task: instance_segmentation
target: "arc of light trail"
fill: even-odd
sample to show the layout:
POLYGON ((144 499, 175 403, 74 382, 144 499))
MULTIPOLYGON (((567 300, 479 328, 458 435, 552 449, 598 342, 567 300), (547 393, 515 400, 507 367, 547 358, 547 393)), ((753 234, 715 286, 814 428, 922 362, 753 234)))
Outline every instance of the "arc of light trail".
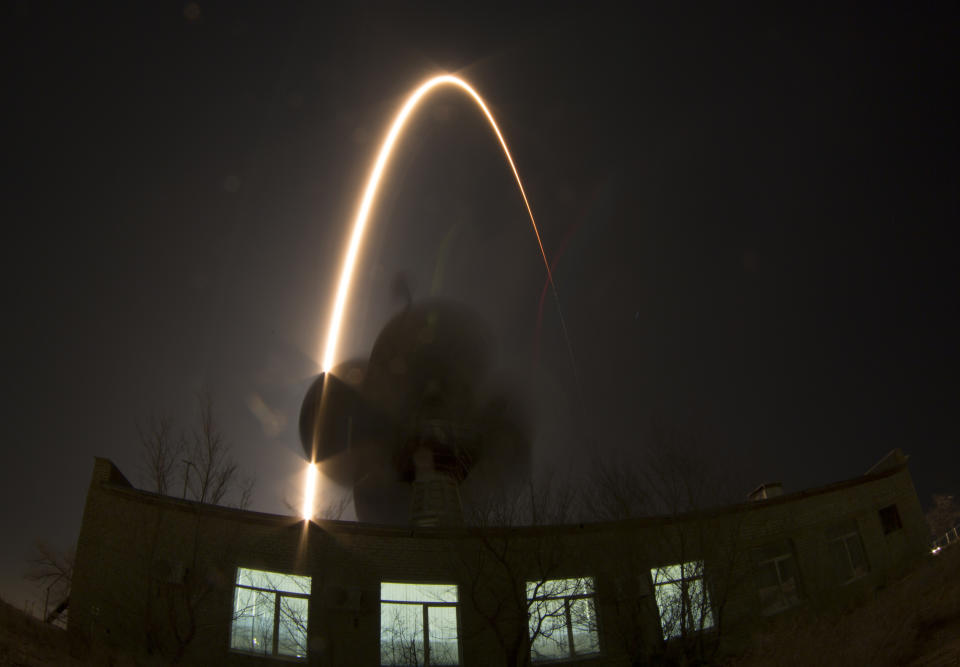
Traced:
POLYGON ((314 501, 316 493, 317 471, 317 464, 312 462, 308 464, 307 473, 306 486, 303 505, 301 513, 304 520, 308 521, 314 516, 314 501))
POLYGON ((382 175, 397 139, 411 114, 424 96, 437 87, 443 85, 453 85, 465 91, 481 109, 500 143, 516 181, 533 228, 551 286, 557 297, 550 267, 533 214, 517 169, 505 140, 492 114, 478 92, 461 78, 451 75, 439 75, 424 82, 409 96, 396 116, 380 150, 369 177, 353 227, 338 284, 333 312, 328 331, 322 364, 322 372, 328 371, 333 365, 345 306, 359 249, 382 175))

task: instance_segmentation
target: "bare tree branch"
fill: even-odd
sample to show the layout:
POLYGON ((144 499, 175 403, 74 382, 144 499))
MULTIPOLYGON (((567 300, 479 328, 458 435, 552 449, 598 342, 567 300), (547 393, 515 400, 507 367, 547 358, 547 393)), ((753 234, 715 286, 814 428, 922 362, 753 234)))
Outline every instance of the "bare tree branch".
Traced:
POLYGON ((43 541, 39 541, 35 545, 33 555, 29 560, 31 567, 24 576, 28 580, 43 585, 48 585, 57 581, 65 581, 68 589, 72 577, 74 562, 74 554, 73 549, 62 553, 43 541))
POLYGON ((932 535, 938 538, 942 536, 960 523, 960 506, 953 495, 945 494, 933 495, 933 507, 927 512, 926 517, 932 535))
POLYGON ((149 488, 161 495, 171 495, 175 491, 169 487, 176 476, 176 468, 183 456, 184 441, 174 434, 172 420, 169 416, 152 416, 143 424, 137 423, 137 431, 141 445, 142 467, 149 488))
MULTIPOLYGON (((324 498, 325 504, 310 518, 329 520, 341 520, 351 504, 352 500, 352 494, 348 491, 339 491, 335 493, 324 494, 324 498)), ((298 515, 302 512, 295 502, 291 501, 289 497, 285 497, 282 501, 283 505, 294 515, 298 515)))
POLYGON ((249 507, 254 483, 253 478, 241 478, 239 469, 232 456, 232 444, 224 435, 215 418, 212 395, 205 391, 197 396, 198 407, 195 426, 188 431, 175 431, 172 419, 166 416, 152 417, 137 427, 141 448, 142 466, 147 487, 161 495, 176 496, 209 504, 233 504, 242 508, 249 507))
POLYGON ((51 623, 55 617, 59 618, 58 622, 63 623, 63 619, 59 617, 61 611, 67 607, 66 603, 69 598, 72 583, 75 555, 72 549, 62 553, 45 542, 39 541, 35 545, 33 554, 29 560, 30 566, 24 577, 29 581, 37 583, 44 591, 44 620, 51 623), (52 599, 55 612, 48 616, 49 604, 52 599))
POLYGON ((532 652, 548 644, 555 633, 566 645, 569 598, 578 580, 560 578, 559 569, 566 556, 562 539, 553 531, 516 532, 508 529, 513 527, 559 525, 573 522, 577 496, 573 486, 557 483, 555 475, 550 474, 535 482, 528 478, 520 487, 487 489, 486 494, 473 500, 465 517, 467 524, 481 529, 471 533, 473 538, 453 549, 454 566, 466 583, 464 600, 484 622, 497 639, 507 665, 516 666, 530 664, 532 652))

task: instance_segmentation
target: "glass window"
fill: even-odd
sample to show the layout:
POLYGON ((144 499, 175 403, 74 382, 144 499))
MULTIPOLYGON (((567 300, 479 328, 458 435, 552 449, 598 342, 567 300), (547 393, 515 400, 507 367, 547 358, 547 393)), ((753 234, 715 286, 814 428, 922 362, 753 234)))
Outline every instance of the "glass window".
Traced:
POLYGON ((650 571, 661 622, 661 626, 664 639, 669 639, 713 627, 714 623, 709 597, 703 580, 703 561, 692 561, 652 569, 650 571))
POLYGON ((869 567, 855 520, 828 531, 826 535, 828 551, 834 564, 836 575, 841 584, 847 583, 866 575, 869 571, 869 567))
POLYGON ((799 578, 791 544, 787 540, 757 552, 757 582, 761 613, 765 615, 775 614, 800 603, 801 597, 799 578))
POLYGON ((381 612, 380 657, 381 665, 397 666, 418 665, 459 665, 459 641, 457 608, 458 592, 456 585, 442 584, 415 584, 384 582, 381 586, 381 612))
POLYGON ((309 597, 311 592, 311 577, 238 568, 231 633, 231 649, 268 656, 277 656, 305 660, 307 656, 308 616, 309 597))
POLYGON ((885 535, 893 532, 902 528, 902 523, 896 504, 879 509, 879 515, 883 529, 885 535))
POLYGON ((428 605, 428 642, 430 649, 430 664, 437 665, 457 665, 459 661, 459 654, 457 616, 457 608, 450 606, 436 606, 428 605))
POLYGON ((533 661, 555 660, 598 653, 599 649, 593 578, 582 577, 573 579, 561 579, 527 583, 526 589, 529 606, 529 629, 531 640, 531 657, 533 661))

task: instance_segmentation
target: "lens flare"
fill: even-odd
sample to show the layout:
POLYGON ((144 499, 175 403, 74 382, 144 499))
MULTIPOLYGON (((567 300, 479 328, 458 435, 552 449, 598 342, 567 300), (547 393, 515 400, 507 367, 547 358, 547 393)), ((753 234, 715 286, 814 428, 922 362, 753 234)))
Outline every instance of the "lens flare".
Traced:
POLYGON ((317 468, 315 463, 309 463, 307 470, 307 477, 302 512, 303 520, 308 521, 312 519, 314 513, 317 473, 317 468))
POLYGON ((516 181, 527 211, 542 256, 548 279, 553 287, 553 278, 536 223, 519 174, 506 142, 491 112, 477 91, 462 79, 456 76, 446 74, 431 78, 419 86, 407 99, 395 117, 388 133, 382 144, 367 183, 354 223, 342 268, 336 293, 333 311, 329 324, 325 348, 322 357, 322 372, 328 372, 335 361, 336 350, 345 306, 349 294, 354 268, 370 212, 373 206, 380 181, 395 144, 409 117, 428 93, 440 86, 449 85, 459 88, 469 95, 485 115, 502 148, 507 161, 516 181))

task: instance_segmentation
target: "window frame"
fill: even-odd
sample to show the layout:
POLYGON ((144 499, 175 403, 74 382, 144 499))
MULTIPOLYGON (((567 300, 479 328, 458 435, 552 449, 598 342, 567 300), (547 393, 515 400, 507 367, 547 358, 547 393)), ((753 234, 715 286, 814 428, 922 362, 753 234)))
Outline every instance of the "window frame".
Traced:
POLYGON ((382 623, 383 604, 421 606, 422 622, 423 662, 424 667, 431 665, 430 658, 430 640, 429 607, 453 607, 455 611, 456 625, 457 662, 458 666, 463 664, 461 636, 460 601, 459 584, 447 582, 399 581, 395 580, 389 581, 384 580, 379 583, 381 587, 380 600, 380 629, 379 634, 380 640, 378 650, 379 655, 378 664, 382 667, 390 667, 383 662, 382 643, 384 629, 382 623), (456 601, 420 601, 384 599, 382 587, 386 584, 396 584, 414 586, 445 586, 453 589, 456 594, 456 601))
POLYGON ((531 657, 531 663, 542 664, 558 663, 601 655, 600 627, 595 576, 580 576, 552 579, 543 579, 525 582, 528 610, 527 615, 528 637, 534 604, 548 600, 563 601, 564 609, 564 620, 567 639, 567 655, 557 658, 538 658, 534 653, 534 641, 537 637, 529 637, 531 657), (574 636, 573 619, 571 609, 572 603, 578 600, 589 600, 592 605, 594 620, 593 632, 596 636, 596 650, 587 652, 577 651, 574 636), (581 582, 589 582, 587 586, 587 592, 565 595, 537 594, 537 589, 545 587, 554 582, 564 582, 566 581, 574 582, 574 591, 578 588, 581 582), (530 590, 530 585, 534 586, 533 597, 530 590))
POLYGON ((845 529, 848 524, 843 524, 834 529, 835 535, 828 533, 826 543, 829 551, 835 543, 842 544, 843 548, 851 574, 850 578, 840 580, 840 585, 844 586, 867 576, 871 571, 870 562, 860 532, 859 526, 855 520, 849 524, 849 529, 845 529), (862 574, 856 574, 857 569, 854 564, 849 544, 851 540, 856 540, 863 558, 864 569, 862 574))
POLYGON ((686 634, 694 634, 708 631, 717 626, 712 602, 713 598, 708 587, 705 561, 701 559, 672 563, 649 569, 648 575, 653 593, 654 604, 657 611, 663 641, 668 642, 681 638, 686 634), (665 611, 660 604, 659 588, 673 585, 679 585, 681 594, 681 603, 680 630, 668 635, 663 625, 665 611), (700 582, 700 589, 704 598, 703 610, 695 621, 693 615, 694 610, 692 604, 688 604, 687 615, 690 621, 690 627, 686 626, 682 607, 684 598, 689 599, 689 586, 695 582, 700 582), (671 568, 680 568, 680 578, 665 579, 659 582, 655 574, 671 568), (695 571, 699 564, 699 574, 688 576, 684 574, 686 566, 694 566, 695 571))
POLYGON ((878 509, 878 516, 880 520, 882 529, 885 536, 892 534, 903 529, 902 519, 899 512, 899 508, 895 502, 878 509))
POLYGON ((230 652, 290 662, 308 662, 309 620, 309 604, 312 593, 312 576, 279 572, 238 566, 233 587, 233 603, 231 623, 228 639, 230 652), (270 653, 252 650, 234 646, 234 625, 239 620, 237 606, 237 597, 240 589, 266 594, 272 594, 274 602, 273 609, 273 618, 270 653), (304 631, 304 656, 288 655, 280 654, 280 626, 282 615, 282 598, 304 599, 307 604, 307 615, 304 631), (310 584, 310 593, 289 591, 276 588, 267 588, 239 583, 242 570, 259 574, 306 578, 310 584))
POLYGON ((791 542, 787 540, 766 548, 756 561, 757 579, 757 592, 761 616, 772 616, 800 605, 803 600, 803 591, 798 562, 791 542), (776 574, 777 582, 776 590, 781 603, 775 607, 762 607, 763 601, 761 595, 762 590, 773 587, 764 587, 760 585, 759 578, 760 569, 771 564, 776 574), (793 559, 793 578, 795 589, 795 601, 788 602, 784 587, 783 569, 780 564, 793 559))

